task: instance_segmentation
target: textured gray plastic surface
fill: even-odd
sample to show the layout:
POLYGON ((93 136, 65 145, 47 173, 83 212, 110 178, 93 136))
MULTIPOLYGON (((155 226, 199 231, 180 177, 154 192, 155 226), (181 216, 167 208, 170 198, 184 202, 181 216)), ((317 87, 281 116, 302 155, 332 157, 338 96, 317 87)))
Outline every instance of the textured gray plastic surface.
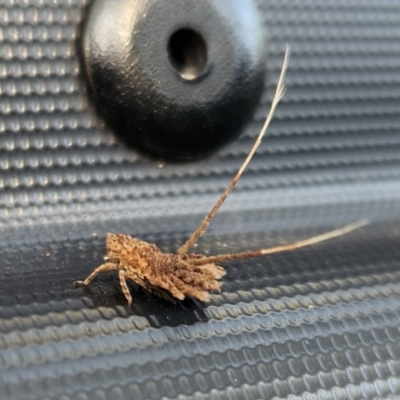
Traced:
POLYGON ((346 0, 258 1, 269 35, 268 79, 264 99, 253 121, 241 138, 209 159, 186 165, 158 165, 123 148, 105 128, 85 90, 76 48, 80 27, 88 2, 79 0, 0 0, 0 399, 148 399, 167 398, 253 399, 264 398, 345 399, 398 398, 400 394, 400 223, 400 3, 395 0, 346 0), (212 253, 261 247, 303 238, 365 216, 371 220, 371 226, 345 237, 293 253, 228 263, 224 289, 206 305, 189 300, 172 306, 133 287, 134 305, 128 310, 115 276, 102 276, 86 290, 71 287, 102 261, 106 231, 121 232, 139 236, 171 252, 179 246, 215 201, 245 156, 265 117, 280 68, 286 43, 291 43, 293 51, 287 78, 288 89, 266 139, 236 190, 195 250, 212 253))

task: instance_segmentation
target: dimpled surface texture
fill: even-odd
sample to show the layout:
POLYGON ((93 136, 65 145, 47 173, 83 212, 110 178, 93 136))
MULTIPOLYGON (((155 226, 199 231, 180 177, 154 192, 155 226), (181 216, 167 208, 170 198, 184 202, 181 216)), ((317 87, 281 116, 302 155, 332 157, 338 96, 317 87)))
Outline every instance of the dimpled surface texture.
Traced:
POLYGON ((236 399, 285 398, 320 399, 394 399, 400 397, 400 135, 400 3, 395 0, 306 0, 299 2, 280 0, 257 0, 268 34, 268 77, 262 102, 243 136, 211 158, 191 164, 171 165, 149 161, 124 148, 107 129, 87 93, 77 51, 80 24, 90 3, 83 0, 0 0, 0 399, 236 399), (280 70, 286 43, 292 43, 292 56, 287 77, 288 90, 265 139, 239 184, 194 251, 209 254, 258 248, 305 238, 366 216, 372 224, 345 237, 291 253, 226 263, 223 290, 206 304, 191 300, 173 305, 130 285, 134 304, 128 309, 115 274, 101 276, 87 289, 72 287, 73 280, 81 279, 104 261, 106 232, 125 233, 156 244, 165 252, 176 251, 214 203, 247 153, 265 118, 280 70))

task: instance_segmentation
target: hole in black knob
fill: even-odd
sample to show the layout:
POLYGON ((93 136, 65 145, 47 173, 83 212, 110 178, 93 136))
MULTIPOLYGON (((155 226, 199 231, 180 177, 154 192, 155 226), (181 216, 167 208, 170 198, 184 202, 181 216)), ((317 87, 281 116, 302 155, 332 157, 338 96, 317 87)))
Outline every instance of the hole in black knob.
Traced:
POLYGON ((159 160, 172 161, 190 161, 208 156, 239 136, 251 120, 265 87, 266 46, 264 28, 256 1, 246 0, 147 0, 143 1, 125 0, 91 0, 82 34, 82 68, 85 72, 89 88, 106 125, 123 143, 159 160))
POLYGON ((207 63, 207 46, 205 41, 201 35, 193 30, 185 28, 186 29, 180 29, 171 35, 168 45, 168 53, 170 62, 182 78, 186 80, 193 80, 197 78, 204 69, 207 63))

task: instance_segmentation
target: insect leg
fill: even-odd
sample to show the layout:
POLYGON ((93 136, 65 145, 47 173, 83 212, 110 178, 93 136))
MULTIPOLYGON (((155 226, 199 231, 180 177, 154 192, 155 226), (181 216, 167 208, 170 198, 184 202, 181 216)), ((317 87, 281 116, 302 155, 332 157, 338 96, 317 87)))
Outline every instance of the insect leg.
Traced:
POLYGON ((128 306, 131 306, 132 302, 132 297, 126 282, 126 278, 128 277, 126 271, 122 270, 120 270, 119 273, 119 278, 122 291, 128 302, 128 306))
POLYGON ((166 290, 172 294, 172 296, 180 300, 182 300, 186 297, 184 295, 176 286, 170 279, 164 276, 162 279, 154 277, 148 278, 151 284, 157 286, 158 286, 166 290))
MULTIPOLYGON (((184 260, 180 260, 177 265, 181 271, 186 271, 191 272, 199 274, 204 277, 215 279, 219 279, 223 277, 226 273, 225 269, 212 263, 208 263, 204 265, 193 264, 193 261, 197 261, 208 258, 206 257, 202 257, 198 258, 190 259, 188 261, 184 260)), ((177 272, 175 276, 180 276, 177 272)))
POLYGON ((220 290, 221 283, 215 280, 214 276, 192 271, 179 270, 175 272, 175 276, 185 283, 191 286, 191 287, 196 286, 200 287, 206 290, 220 290))
MULTIPOLYGON (((208 301, 209 299, 209 293, 203 289, 197 288, 187 284, 180 279, 172 275, 171 278, 172 284, 177 287, 177 289, 186 295, 191 297, 196 298, 201 301, 208 301)), ((219 287, 218 289, 215 290, 219 290, 219 287)))
POLYGON ((170 293, 170 292, 155 285, 153 285, 149 282, 139 277, 138 275, 131 271, 126 271, 125 278, 125 279, 129 279, 133 281, 140 286, 141 286, 146 290, 169 302, 176 303, 175 299, 170 293))
POLYGON ((109 271, 117 269, 116 265, 112 263, 105 263, 98 267, 83 281, 76 281, 74 282, 74 286, 87 286, 98 274, 102 272, 109 271))

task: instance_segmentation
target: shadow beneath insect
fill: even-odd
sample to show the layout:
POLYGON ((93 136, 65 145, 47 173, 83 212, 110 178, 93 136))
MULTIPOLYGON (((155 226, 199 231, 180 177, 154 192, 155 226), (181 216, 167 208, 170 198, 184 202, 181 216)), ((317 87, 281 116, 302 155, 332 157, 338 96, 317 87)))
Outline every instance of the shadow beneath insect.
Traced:
POLYGON ((204 310, 206 306, 202 302, 191 299, 186 299, 182 301, 178 301, 169 295, 168 292, 158 293, 162 298, 145 290, 133 283, 129 283, 129 288, 132 294, 133 302, 131 306, 128 306, 126 299, 120 289, 118 281, 112 278, 99 282, 94 282, 89 286, 80 288, 83 296, 90 298, 95 307, 99 307, 114 308, 123 306, 127 311, 128 316, 138 316, 145 317, 151 326, 156 328, 160 328, 165 326, 174 327, 182 325, 192 325, 201 322, 207 322, 209 319, 204 310))

